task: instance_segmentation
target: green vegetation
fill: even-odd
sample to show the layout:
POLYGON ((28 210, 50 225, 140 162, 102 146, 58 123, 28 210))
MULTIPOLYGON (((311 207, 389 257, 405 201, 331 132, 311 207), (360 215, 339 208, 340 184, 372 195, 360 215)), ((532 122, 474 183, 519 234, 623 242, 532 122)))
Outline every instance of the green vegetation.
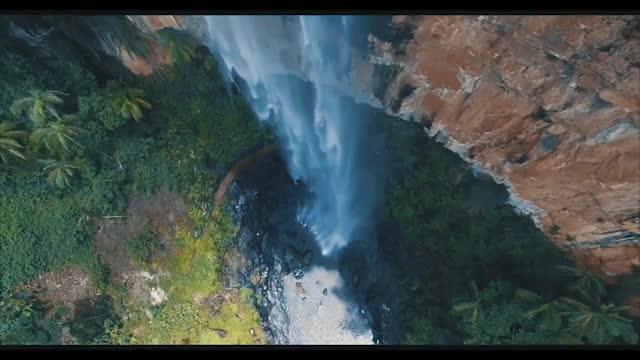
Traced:
POLYGON ((16 116, 19 116, 24 113, 28 114, 29 119, 32 121, 34 126, 43 126, 50 117, 60 118, 56 109, 55 106, 63 103, 63 100, 58 96, 67 94, 54 90, 47 90, 43 91, 38 89, 29 90, 30 95, 16 100, 12 104, 10 108, 11 112, 16 116))
POLYGON ((48 175, 47 179, 49 183, 56 186, 61 189, 63 189, 66 187, 71 187, 70 179, 74 174, 77 167, 65 162, 51 159, 43 160, 41 161, 45 164, 43 170, 48 171, 48 175))
MULTIPOLYGON (((111 343, 253 343, 265 340, 248 290, 226 294, 220 274, 225 260, 224 255, 237 230, 224 213, 212 214, 215 189, 233 161, 270 140, 268 130, 259 127, 243 98, 227 91, 210 52, 180 30, 165 29, 153 34, 141 33, 124 16, 27 16, 10 18, 0 17, 0 71, 0 229, 0 344, 58 344, 65 328, 80 344, 111 343), (112 277, 109 269, 100 259, 92 237, 105 218, 125 216, 127 205, 134 196, 151 195, 164 185, 187 201, 188 221, 177 227, 169 258, 152 256, 165 249, 152 231, 127 242, 127 251, 137 269, 162 272, 157 284, 167 297, 151 307, 112 277), (88 271, 100 296, 76 303, 72 314, 65 306, 53 311, 23 288, 41 273, 59 271, 72 264, 88 271), (103 46, 145 56, 152 38, 167 46, 175 63, 147 77, 132 76, 117 60, 103 53, 103 46), (9 33, 11 22, 29 34, 43 34, 40 45, 33 45, 9 33)), ((382 245, 397 283, 404 342, 414 344, 529 344, 574 343, 607 344, 638 343, 638 322, 632 323, 619 304, 638 287, 638 272, 613 288, 593 274, 574 269, 571 261, 548 241, 527 218, 505 205, 479 206, 473 199, 477 184, 464 164, 439 145, 427 142, 416 124, 393 122, 393 129, 387 129, 393 190, 387 199, 382 245)))
POLYGON ((60 327, 57 319, 44 319, 44 310, 41 305, 31 299, 26 292, 21 292, 10 296, 3 296, 0 300, 0 344, 17 344, 34 345, 53 344, 57 343, 60 331, 60 327))
POLYGON ((78 117, 74 115, 65 115, 58 120, 52 121, 45 125, 36 128, 31 135, 30 141, 37 152, 43 145, 50 154, 63 156, 73 154, 75 149, 82 149, 83 147, 79 142, 79 138, 87 133, 85 130, 75 125, 78 121, 78 117))
MULTIPOLYGON (((196 237, 194 233, 185 229, 180 229, 175 239, 179 249, 174 262, 171 267, 172 280, 164 285, 176 300, 180 302, 196 296, 205 296, 217 290, 220 285, 218 279, 211 278, 211 274, 217 274, 223 261, 220 249, 226 249, 225 239, 233 239, 237 231, 228 218, 219 211, 210 223, 205 219, 199 224, 205 228, 200 237, 196 237)), ((195 217, 192 210, 191 219, 195 217)))
MULTIPOLYGON (((0 229, 0 300, 4 306, 13 306, 2 313, 0 343, 56 343, 60 338, 60 329, 66 325, 79 343, 108 343, 127 338, 122 316, 136 310, 129 302, 126 290, 113 283, 108 269, 96 254, 93 238, 97 226, 104 217, 124 215, 129 199, 135 196, 152 194, 164 185, 187 200, 187 205, 203 219, 211 217, 215 188, 227 170, 238 157, 267 141, 268 130, 258 127, 250 109, 241 97, 227 92, 222 78, 211 65, 213 58, 208 49, 189 43, 190 51, 176 43, 176 54, 189 55, 189 61, 180 61, 148 77, 140 78, 117 66, 105 70, 99 66, 113 62, 106 57, 94 62, 95 41, 129 46, 135 53, 144 53, 144 46, 139 47, 140 36, 120 22, 124 17, 92 17, 93 28, 70 43, 69 36, 72 30, 86 29, 87 24, 73 17, 44 17, 36 22, 24 17, 19 24, 25 28, 54 27, 49 46, 70 51, 56 51, 44 61, 38 49, 10 36, 2 39, 0 61, 3 80, 0 85, 0 229), (102 295, 84 304, 66 319, 45 316, 50 310, 30 297, 15 301, 14 290, 45 272, 60 271, 71 264, 87 269, 102 295)), ((228 220, 221 219, 209 224, 203 220, 181 228, 175 241, 181 251, 168 269, 176 272, 174 279, 167 282, 170 304, 164 310, 170 318, 174 307, 198 308, 188 294, 199 291, 206 295, 220 289, 220 281, 216 278, 231 230, 228 220), (216 226, 216 231, 202 231, 209 226, 216 226)), ((246 326, 257 326, 257 316, 249 301, 237 301, 209 321, 227 329, 229 335, 222 340, 209 334, 189 341, 231 342, 248 341, 246 326), (233 331, 233 320, 243 324, 242 336, 233 331), (239 321, 235 314, 249 314, 239 321)), ((157 237, 143 237, 130 241, 127 249, 137 266, 152 266, 152 254, 160 249, 157 237)), ((162 41, 179 41, 181 34, 162 35, 162 41)), ((5 24, 7 17, 0 17, 0 25, 5 24)), ((196 317, 204 320, 201 308, 196 317)))
POLYGON ((136 121, 140 121, 143 116, 143 109, 151 109, 152 105, 148 101, 143 98, 144 94, 144 90, 136 88, 127 88, 120 84, 110 83, 107 87, 107 91, 112 105, 112 109, 124 119, 128 119, 132 118, 136 121))
POLYGON ((388 134, 394 173, 402 175, 389 184, 395 189, 388 197, 386 209, 389 221, 384 225, 386 234, 381 241, 399 284, 400 308, 398 313, 404 326, 404 342, 412 344, 546 344, 569 343, 607 344, 635 344, 638 340, 631 321, 608 293, 614 291, 593 273, 576 270, 567 256, 558 249, 525 217, 517 214, 507 205, 474 202, 479 183, 460 159, 434 142, 428 142, 414 124, 397 124, 388 134))
POLYGON ((111 341, 109 331, 112 327, 119 325, 120 319, 113 306, 111 297, 106 295, 101 295, 95 300, 84 300, 76 304, 76 310, 73 316, 73 320, 65 322, 69 325, 70 333, 78 343, 87 345, 94 344, 109 344, 111 341))
POLYGON ((139 266, 144 267, 150 263, 152 255, 162 247, 162 243, 154 233, 147 231, 141 235, 132 239, 127 242, 127 251, 131 259, 139 266))
POLYGON ((17 129, 17 124, 8 122, 4 122, 0 123, 0 158, 5 165, 13 158, 16 158, 26 160, 24 152, 24 145, 19 143, 28 136, 28 132, 17 129))
POLYGON ((196 43, 190 34, 171 28, 164 28, 156 32, 161 44, 168 47, 174 62, 179 63, 187 63, 193 60, 196 55, 196 43))
POLYGON ((190 220, 198 224, 197 228, 203 228, 201 235, 197 236, 189 228, 179 228, 176 238, 177 255, 167 263, 152 264, 168 274, 160 283, 160 288, 166 290, 167 300, 151 308, 128 305, 129 318, 113 336, 115 342, 127 342, 135 344, 246 344, 253 343, 258 339, 264 342, 264 335, 257 325, 259 321, 258 315, 251 302, 251 293, 246 290, 230 297, 221 304, 217 313, 212 314, 211 305, 207 302, 223 288, 218 274, 224 261, 223 256, 229 240, 234 238, 237 229, 223 212, 219 211, 210 219, 201 216, 202 212, 198 210, 189 211, 190 220), (254 334, 249 330, 253 328, 254 334))

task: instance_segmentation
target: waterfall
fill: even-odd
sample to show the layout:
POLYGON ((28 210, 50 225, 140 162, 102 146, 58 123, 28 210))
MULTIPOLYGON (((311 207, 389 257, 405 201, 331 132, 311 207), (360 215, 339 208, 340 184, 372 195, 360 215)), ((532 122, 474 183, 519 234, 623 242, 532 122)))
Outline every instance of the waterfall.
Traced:
POLYGON ((368 217, 371 209, 371 179, 366 172, 367 164, 362 155, 366 148, 360 135, 364 122, 354 109, 353 102, 344 100, 349 94, 349 76, 352 56, 349 41, 352 17, 342 16, 207 16, 209 46, 219 55, 229 79, 234 72, 246 82, 248 100, 259 118, 272 124, 284 150, 290 174, 296 181, 301 180, 310 190, 312 197, 298 214, 298 220, 314 233, 323 254, 328 255, 348 244, 368 217))

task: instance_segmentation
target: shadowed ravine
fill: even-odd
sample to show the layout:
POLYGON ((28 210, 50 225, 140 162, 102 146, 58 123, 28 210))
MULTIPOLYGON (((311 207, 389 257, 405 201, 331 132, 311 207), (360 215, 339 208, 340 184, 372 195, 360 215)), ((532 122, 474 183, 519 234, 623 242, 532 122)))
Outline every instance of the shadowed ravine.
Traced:
POLYGON ((323 256, 313 234, 296 221, 296 214, 308 194, 303 184, 294 184, 279 156, 264 156, 242 173, 230 188, 227 197, 229 211, 241 230, 235 242, 239 253, 243 255, 245 266, 241 267, 235 277, 240 285, 252 288, 256 296, 256 303, 271 343, 279 344, 371 344, 373 336, 362 308, 354 299, 352 291, 342 276, 335 257, 323 256), (265 173, 270 174, 268 178, 263 177, 265 173))

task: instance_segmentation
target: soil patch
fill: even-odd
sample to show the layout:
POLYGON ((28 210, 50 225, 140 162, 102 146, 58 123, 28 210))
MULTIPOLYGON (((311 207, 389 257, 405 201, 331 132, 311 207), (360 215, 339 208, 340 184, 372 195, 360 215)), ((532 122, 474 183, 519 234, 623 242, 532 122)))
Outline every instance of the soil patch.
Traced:
POLYGON ((93 298, 97 296, 97 290, 93 284, 87 271, 78 267, 68 267, 62 271, 45 273, 39 276, 29 284, 29 286, 38 300, 49 307, 53 310, 59 306, 66 306, 73 312, 77 303, 84 300, 93 298))
POLYGON ((113 277, 117 278, 124 274, 133 272, 135 268, 126 250, 128 241, 148 231, 152 231, 162 242, 163 248, 151 257, 154 262, 168 257, 176 251, 173 242, 177 226, 186 220, 187 207, 183 199, 177 194, 169 191, 165 188, 161 188, 158 192, 150 196, 136 196, 130 202, 127 215, 122 217, 105 217, 99 221, 95 238, 95 244, 98 255, 110 270, 113 277))

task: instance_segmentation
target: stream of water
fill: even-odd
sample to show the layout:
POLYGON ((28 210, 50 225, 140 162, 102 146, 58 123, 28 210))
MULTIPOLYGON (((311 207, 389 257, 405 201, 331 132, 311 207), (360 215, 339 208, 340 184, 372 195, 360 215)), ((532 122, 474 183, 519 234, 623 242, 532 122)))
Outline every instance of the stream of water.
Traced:
POLYGON ((349 243, 355 231, 366 222, 371 203, 364 200, 363 192, 367 190, 371 180, 366 171, 366 166, 358 152, 364 145, 361 137, 363 122, 343 98, 350 92, 346 89, 352 55, 347 39, 350 35, 350 17, 316 16, 283 17, 275 16, 208 16, 207 20, 212 47, 221 57, 228 74, 237 73, 248 85, 248 99, 259 118, 273 125, 284 149, 290 174, 294 179, 303 181, 315 195, 298 214, 298 219, 314 233, 324 255, 328 255, 349 243))
POLYGON ((298 208, 295 216, 300 224, 313 235, 320 253, 314 259, 325 258, 302 276, 286 275, 282 280, 284 304, 289 327, 287 343, 303 344, 342 343, 372 343, 371 331, 361 331, 367 327, 366 319, 358 314, 357 306, 338 295, 344 284, 338 271, 327 266, 326 262, 335 262, 339 253, 367 223, 374 205, 375 176, 370 175, 365 155, 366 145, 363 133, 365 122, 347 98, 350 94, 349 83, 352 55, 351 40, 354 18, 346 16, 206 16, 211 49, 219 56, 230 81, 239 87, 237 79, 244 81, 244 94, 259 118, 269 123, 276 131, 290 175, 294 180, 303 182, 310 193, 309 198, 298 208))

